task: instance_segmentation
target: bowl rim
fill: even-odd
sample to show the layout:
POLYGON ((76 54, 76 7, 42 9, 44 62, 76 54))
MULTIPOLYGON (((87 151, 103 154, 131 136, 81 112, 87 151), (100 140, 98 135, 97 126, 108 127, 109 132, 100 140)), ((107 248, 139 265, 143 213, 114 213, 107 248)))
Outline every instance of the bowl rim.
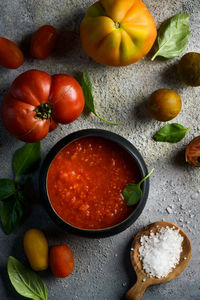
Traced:
POLYGON ((100 137, 111 141, 117 144, 132 156, 135 160, 140 170, 142 179, 148 174, 148 170, 143 158, 140 153, 133 144, 123 137, 113 132, 101 129, 84 129, 72 133, 66 136, 60 140, 54 145, 46 156, 43 162, 40 170, 39 181, 39 189, 46 209, 49 215, 56 224, 66 230, 78 235, 96 238, 111 236, 119 233, 123 231, 133 224, 138 218, 141 214, 146 204, 149 192, 149 177, 144 181, 141 187, 142 187, 143 194, 141 199, 137 205, 134 211, 124 220, 122 222, 110 227, 101 229, 84 229, 73 226, 63 220, 56 212, 50 202, 48 195, 46 183, 48 171, 51 163, 55 157, 63 148, 76 140, 86 137, 100 137))

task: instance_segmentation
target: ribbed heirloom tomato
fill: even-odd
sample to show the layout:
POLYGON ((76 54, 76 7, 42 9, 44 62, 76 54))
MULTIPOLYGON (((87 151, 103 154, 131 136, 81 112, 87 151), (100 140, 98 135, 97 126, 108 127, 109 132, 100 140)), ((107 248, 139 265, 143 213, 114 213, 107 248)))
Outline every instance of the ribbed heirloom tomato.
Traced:
POLYGON ((67 124, 77 119, 83 111, 85 101, 82 89, 78 82, 71 76, 64 74, 59 74, 51 76, 45 72, 37 70, 29 70, 18 76, 14 81, 8 93, 4 98, 1 109, 2 119, 5 126, 8 131, 17 138, 25 142, 35 142, 44 138, 49 132, 57 127, 57 123, 67 124))
POLYGON ((189 144, 186 149, 185 156, 186 162, 187 162, 193 166, 196 167, 200 167, 200 136, 199 136, 195 138, 194 138, 189 144))
POLYGON ((118 66, 123 66, 131 64, 139 60, 150 51, 156 38, 157 34, 156 26, 153 18, 144 3, 140 0, 100 0, 90 7, 89 8, 81 24, 81 36, 82 46, 86 53, 96 61, 105 65, 118 66))

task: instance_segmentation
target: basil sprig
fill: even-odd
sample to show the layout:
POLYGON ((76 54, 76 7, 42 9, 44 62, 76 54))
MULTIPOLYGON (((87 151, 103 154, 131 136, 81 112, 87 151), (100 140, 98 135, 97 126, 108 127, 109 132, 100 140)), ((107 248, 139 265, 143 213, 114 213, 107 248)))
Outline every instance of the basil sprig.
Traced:
POLYGON ((13 163, 12 161, 13 167, 13 169, 17 177, 19 175, 24 175, 33 172, 37 166, 40 160, 41 155, 40 142, 36 142, 36 143, 27 144, 23 147, 16 151, 13 157, 13 163))
POLYGON ((178 14, 174 16, 165 21, 161 26, 158 32, 158 36, 156 41, 155 44, 155 53, 151 60, 153 61, 157 56, 161 56, 167 58, 173 58, 178 56, 182 54, 186 47, 187 46, 190 34, 189 19, 189 15, 187 14, 178 14))
POLYGON ((16 152, 13 157, 12 164, 15 176, 14 180, 8 179, 0 179, 0 198, 1 202, 0 211, 0 217, 3 229, 8 234, 12 233, 21 221, 24 215, 26 209, 29 204, 30 206, 30 195, 28 199, 25 190, 27 183, 30 180, 25 175, 31 173, 39 163, 41 154, 40 142, 35 143, 27 144, 18 150, 16 152))
POLYGON ((137 204, 140 200, 142 196, 143 193, 141 189, 141 184, 153 173, 154 169, 152 169, 150 173, 145 177, 137 184, 128 184, 124 189, 122 193, 122 194, 127 205, 130 206, 137 204))
POLYGON ((37 273, 31 270, 26 267, 19 261, 15 258, 11 256, 10 256, 8 260, 7 269, 10 280, 13 286, 18 293, 23 296, 30 299, 39 300, 47 300, 48 296, 48 290, 46 285, 37 273))
POLYGON ((10 198, 1 203, 0 211, 0 215, 1 221, 4 231, 8 234, 12 233, 16 227, 17 227, 21 220, 23 216, 24 212, 25 200, 22 194, 18 191, 19 192, 15 191, 18 195, 10 198), (19 193, 21 194, 21 197, 19 197, 19 193))
POLYGON ((114 125, 119 125, 121 124, 117 122, 113 122, 105 120, 105 119, 98 115, 95 109, 94 104, 94 100, 92 84, 89 76, 88 72, 83 72, 81 76, 80 83, 82 87, 85 99, 85 104, 88 110, 94 114, 97 117, 101 120, 109 124, 114 125))
POLYGON ((15 194, 15 182, 13 180, 9 179, 0 179, 0 200, 2 201, 6 199, 15 194))
POLYGON ((190 128, 186 129, 185 127, 180 124, 176 123, 171 123, 173 124, 168 124, 158 131, 153 137, 155 141, 163 142, 176 143, 180 141, 185 137, 186 133, 186 132, 190 130, 190 128))

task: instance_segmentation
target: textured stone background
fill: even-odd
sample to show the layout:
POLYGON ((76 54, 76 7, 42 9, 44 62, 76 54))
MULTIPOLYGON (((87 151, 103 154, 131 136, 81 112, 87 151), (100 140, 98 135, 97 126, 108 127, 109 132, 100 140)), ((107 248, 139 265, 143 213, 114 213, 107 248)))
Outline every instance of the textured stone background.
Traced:
MULTIPOLYGON (((93 116, 82 115, 80 119, 72 124, 61 127, 42 141, 42 152, 44 157, 52 146, 64 136, 79 129, 88 128, 102 128, 116 132, 128 139, 137 147, 144 157, 149 169, 155 166, 155 171, 151 178, 151 189, 147 205, 137 222, 124 232, 114 237, 98 240, 92 240, 68 234, 56 227, 40 204, 35 204, 30 215, 22 226, 11 235, 6 236, 0 227, 0 300, 8 300, 22 299, 12 288, 7 276, 6 267, 8 256, 13 255, 27 264, 22 245, 23 237, 26 230, 33 227, 37 227, 43 230, 48 237, 50 244, 65 242, 70 245, 74 252, 76 262, 73 275, 65 279, 56 279, 48 271, 41 274, 49 289, 49 300, 57 299, 104 300, 120 300, 125 299, 124 294, 135 281, 135 274, 131 267, 129 259, 130 244, 134 236, 143 226, 155 221, 164 220, 171 221, 182 227, 190 237, 192 244, 192 258, 188 267, 180 277, 171 282, 149 288, 144 295, 143 300, 195 300, 200 299, 200 258, 199 254, 200 244, 199 237, 200 223, 199 219, 200 211, 200 182, 199 169, 192 168, 184 162, 184 150, 189 141, 200 133, 200 103, 199 88, 191 88, 181 84, 177 77, 176 68, 178 59, 150 61, 150 55, 134 65, 122 68, 115 68, 102 66, 89 59, 81 48, 79 37, 79 25, 86 9, 94 1, 86 0, 0 0, 0 35, 7 37, 19 44, 26 53, 32 33, 40 26, 47 23, 55 26, 60 34, 60 49, 44 62, 30 58, 27 53, 24 65, 17 70, 8 70, 0 67, 0 102, 11 83, 17 75, 29 69, 34 68, 53 73, 65 72, 74 75, 83 70, 88 70, 94 84, 96 99, 96 108, 105 118, 120 121, 122 126, 114 127, 103 123, 93 116), (157 143, 152 140, 152 135, 163 125, 149 118, 146 106, 146 100, 153 91, 163 87, 172 88, 179 92, 183 101, 183 107, 182 111, 175 121, 192 128, 185 139, 176 144, 167 144, 157 143)), ((190 13, 191 37, 186 51, 200 51, 200 0, 144 0, 155 19, 157 26, 168 17, 181 12, 190 13)), ((0 177, 12 177, 11 163, 12 153, 24 144, 10 136, 5 130, 0 120, 0 177)))

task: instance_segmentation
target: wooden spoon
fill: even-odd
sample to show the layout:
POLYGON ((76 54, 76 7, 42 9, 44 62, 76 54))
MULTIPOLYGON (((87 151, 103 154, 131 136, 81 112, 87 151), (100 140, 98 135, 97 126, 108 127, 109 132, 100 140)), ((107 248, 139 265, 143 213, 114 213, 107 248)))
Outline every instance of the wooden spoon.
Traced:
POLYGON ((127 300, 140 300, 143 294, 148 286, 158 284, 169 281, 175 278, 181 274, 186 267, 190 260, 191 256, 191 244, 189 239, 186 234, 182 229, 175 225, 171 223, 167 222, 156 222, 144 227, 136 236, 132 244, 131 249, 130 255, 132 266, 133 266, 137 276, 137 281, 133 287, 126 293, 127 300), (160 278, 152 277, 148 277, 146 273, 143 269, 141 260, 139 258, 139 249, 141 246, 140 240, 141 236, 145 235, 149 236, 151 231, 155 233, 158 229, 162 227, 166 227, 167 226, 171 228, 174 226, 174 229, 179 230, 179 232, 183 237, 182 247, 183 249, 180 255, 180 261, 178 265, 165 277, 160 278))

